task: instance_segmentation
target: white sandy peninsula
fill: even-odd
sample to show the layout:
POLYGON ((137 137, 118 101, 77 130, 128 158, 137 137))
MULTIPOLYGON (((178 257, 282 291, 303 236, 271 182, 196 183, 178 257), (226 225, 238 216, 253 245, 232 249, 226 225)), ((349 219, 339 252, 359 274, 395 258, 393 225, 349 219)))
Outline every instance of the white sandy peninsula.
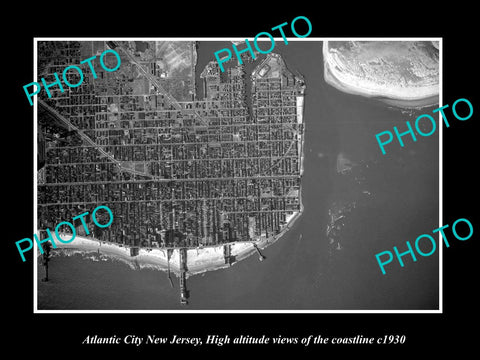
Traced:
POLYGON ((377 97, 397 101, 400 106, 414 107, 432 105, 438 103, 439 87, 439 56, 438 44, 429 41, 326 41, 323 44, 324 76, 327 83, 344 92, 369 97, 377 97))

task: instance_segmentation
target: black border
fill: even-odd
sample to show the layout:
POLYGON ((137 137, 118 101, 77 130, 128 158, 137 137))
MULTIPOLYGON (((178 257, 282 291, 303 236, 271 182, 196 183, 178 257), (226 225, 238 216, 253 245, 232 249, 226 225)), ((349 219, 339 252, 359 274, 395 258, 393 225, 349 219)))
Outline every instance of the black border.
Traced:
POLYGON ((335 353, 350 350, 357 354, 364 351, 378 350, 388 353, 418 354, 422 351, 431 356, 449 349, 461 349, 465 352, 474 345, 474 334, 470 329, 475 306, 475 269, 478 232, 468 241, 453 243, 449 249, 444 249, 444 314, 33 314, 32 257, 27 256, 27 263, 21 263, 13 241, 33 234, 33 157, 33 111, 25 100, 22 86, 33 79, 33 37, 113 36, 181 37, 186 36, 250 36, 300 15, 307 16, 313 24, 312 37, 384 37, 442 37, 444 49, 443 76, 443 103, 452 104, 457 98, 468 98, 475 108, 473 117, 466 122, 453 121, 449 129, 444 128, 443 194, 444 224, 452 224, 457 218, 467 218, 478 229, 478 212, 474 210, 475 150, 479 98, 473 90, 477 76, 474 31, 476 22, 473 18, 474 9, 452 5, 452 9, 419 11, 418 5, 384 3, 383 8, 374 8, 373 4, 357 4, 357 9, 338 3, 336 9, 319 8, 312 12, 292 4, 285 6, 269 4, 278 8, 275 12, 244 4, 208 3, 202 5, 202 12, 180 4, 173 10, 160 5, 111 3, 106 10, 83 2, 67 10, 63 6, 47 5, 21 12, 22 20, 3 31, 6 40, 2 62, 8 80, 2 91, 4 98, 4 175, 5 183, 4 248, 8 262, 4 270, 4 296, 8 302, 8 334, 4 343, 6 347, 19 350, 27 346, 55 358, 67 354, 123 354, 152 352, 162 357, 168 352, 176 355, 193 350, 197 354, 218 352, 222 354, 265 351, 272 356, 273 351, 285 354, 292 352, 301 355, 335 353), (206 346, 195 348, 185 346, 153 347, 136 347, 120 345, 86 346, 81 344, 86 335, 112 336, 155 334, 159 336, 177 334, 203 337, 209 334, 287 336, 299 337, 313 335, 349 337, 359 334, 378 337, 388 334, 406 334, 407 342, 403 345, 318 346, 305 348, 301 346, 206 346))

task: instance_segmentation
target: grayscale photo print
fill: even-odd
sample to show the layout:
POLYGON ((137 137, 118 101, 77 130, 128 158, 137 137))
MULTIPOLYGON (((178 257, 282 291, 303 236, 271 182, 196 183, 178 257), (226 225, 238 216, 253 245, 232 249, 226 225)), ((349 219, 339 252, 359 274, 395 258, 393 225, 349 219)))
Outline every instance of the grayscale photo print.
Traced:
POLYGON ((441 228, 441 135, 452 124, 472 117, 473 107, 470 99, 459 97, 448 103, 442 103, 442 38, 318 38, 309 36, 312 28, 308 18, 300 16, 290 25, 247 38, 34 38, 34 81, 23 85, 25 106, 34 108, 35 235, 15 242, 21 262, 30 251, 34 257, 34 312, 86 311, 197 312, 441 312, 441 253, 447 245, 470 237, 474 227, 466 217, 441 228))

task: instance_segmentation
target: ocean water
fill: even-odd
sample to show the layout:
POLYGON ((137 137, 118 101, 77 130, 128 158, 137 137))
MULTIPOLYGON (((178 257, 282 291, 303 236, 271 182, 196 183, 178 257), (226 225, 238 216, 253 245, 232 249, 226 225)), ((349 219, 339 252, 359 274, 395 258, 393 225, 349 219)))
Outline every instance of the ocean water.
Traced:
MULTIPOLYGON (((376 253, 396 247, 406 250, 405 241, 413 242, 420 234, 429 233, 438 226, 438 132, 427 138, 420 137, 416 143, 406 138, 404 149, 394 143, 387 147, 387 155, 382 155, 375 139, 376 133, 405 125, 405 121, 414 119, 422 113, 431 113, 433 107, 407 112, 377 100, 343 93, 323 82, 322 43, 313 41, 292 41, 287 45, 276 44, 275 52, 282 54, 290 70, 302 74, 307 82, 304 117, 306 126, 304 176, 302 180, 304 212, 290 231, 274 244, 261 252, 268 258, 261 263, 255 255, 228 268, 189 277, 187 282, 190 293, 189 305, 185 308, 179 304, 178 278, 173 277, 173 289, 165 272, 148 269, 135 270, 123 262, 109 259, 104 261, 92 256, 59 256, 52 259, 49 269, 50 282, 38 282, 38 309, 94 309, 117 310, 140 309, 239 309, 278 310, 435 309, 439 307, 438 253, 415 262, 404 256, 405 268, 394 262, 386 267, 387 275, 382 275, 375 258, 376 253), (356 205, 345 219, 334 246, 330 245, 326 233, 330 207, 339 202, 356 205), (337 174, 336 162, 339 152, 357 166, 352 174, 337 174)), ((229 44, 225 42, 199 42, 197 67, 197 87, 201 85, 198 75, 216 51, 229 44)), ((43 268, 38 265, 39 279, 43 276, 43 268)))

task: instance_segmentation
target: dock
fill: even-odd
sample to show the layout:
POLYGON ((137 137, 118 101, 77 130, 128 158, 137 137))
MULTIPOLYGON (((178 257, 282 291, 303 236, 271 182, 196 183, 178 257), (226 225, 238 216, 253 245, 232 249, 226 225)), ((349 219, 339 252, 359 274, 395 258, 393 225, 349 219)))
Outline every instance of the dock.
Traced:
POLYGON ((186 281, 186 272, 188 271, 187 264, 187 248, 183 248, 179 250, 180 256, 180 272, 181 270, 180 279, 180 303, 183 305, 188 305, 189 292, 187 288, 186 281))

